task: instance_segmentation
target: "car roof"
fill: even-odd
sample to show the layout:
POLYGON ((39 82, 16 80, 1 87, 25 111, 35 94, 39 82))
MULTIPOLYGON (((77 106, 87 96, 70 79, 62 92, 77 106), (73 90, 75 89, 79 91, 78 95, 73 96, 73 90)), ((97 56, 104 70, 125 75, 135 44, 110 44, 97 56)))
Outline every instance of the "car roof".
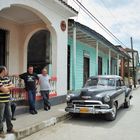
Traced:
POLYGON ((122 77, 117 75, 97 75, 99 76, 94 76, 88 77, 92 79, 101 78, 109 78, 118 79, 122 79, 122 77))

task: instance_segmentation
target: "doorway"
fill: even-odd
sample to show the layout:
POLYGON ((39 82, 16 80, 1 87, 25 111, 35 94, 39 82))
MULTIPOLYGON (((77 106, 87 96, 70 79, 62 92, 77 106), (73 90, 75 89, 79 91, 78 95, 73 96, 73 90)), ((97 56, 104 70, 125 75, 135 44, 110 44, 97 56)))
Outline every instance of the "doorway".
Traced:
POLYGON ((6 43, 6 35, 7 31, 2 29, 0 29, 0 65, 4 65, 5 67, 6 63, 6 50, 7 52, 6 48, 7 50, 6 43))
POLYGON ((51 62, 51 49, 50 45, 51 47, 50 40, 50 32, 46 30, 43 30, 36 32, 31 38, 29 41, 28 48, 28 58, 27 56, 28 63, 26 64, 31 65, 34 67, 34 71, 38 74, 42 72, 41 71, 45 66, 49 71, 49 68, 48 67, 51 62))
POLYGON ((98 56, 98 75, 102 75, 102 57, 98 56))
POLYGON ((90 73, 90 61, 89 57, 84 56, 84 60, 83 71, 83 85, 84 85, 89 77, 90 73))

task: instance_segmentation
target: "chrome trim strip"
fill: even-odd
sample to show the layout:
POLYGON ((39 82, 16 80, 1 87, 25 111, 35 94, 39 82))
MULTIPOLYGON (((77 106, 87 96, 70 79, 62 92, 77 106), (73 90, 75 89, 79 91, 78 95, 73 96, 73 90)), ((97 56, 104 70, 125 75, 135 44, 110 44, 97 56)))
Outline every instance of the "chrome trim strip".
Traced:
POLYGON ((93 100, 73 100, 72 103, 76 102, 79 103, 77 102, 81 103, 85 103, 83 102, 88 103, 98 103, 102 105, 103 103, 101 101, 93 100))

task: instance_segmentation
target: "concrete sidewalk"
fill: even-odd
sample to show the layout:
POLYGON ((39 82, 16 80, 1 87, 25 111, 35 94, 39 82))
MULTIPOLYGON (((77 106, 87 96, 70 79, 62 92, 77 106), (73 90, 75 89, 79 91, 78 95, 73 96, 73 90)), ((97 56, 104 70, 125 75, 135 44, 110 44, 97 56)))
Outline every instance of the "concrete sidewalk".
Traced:
POLYGON ((66 119, 70 118, 71 116, 65 112, 65 110, 66 104, 59 104, 61 105, 52 106, 51 110, 47 111, 41 110, 38 111, 38 114, 34 115, 28 114, 24 114, 16 116, 17 120, 16 121, 12 121, 14 126, 15 131, 16 129, 16 134, 7 134, 5 139, 3 140, 14 140, 21 139, 30 135, 40 130, 55 124, 66 119))

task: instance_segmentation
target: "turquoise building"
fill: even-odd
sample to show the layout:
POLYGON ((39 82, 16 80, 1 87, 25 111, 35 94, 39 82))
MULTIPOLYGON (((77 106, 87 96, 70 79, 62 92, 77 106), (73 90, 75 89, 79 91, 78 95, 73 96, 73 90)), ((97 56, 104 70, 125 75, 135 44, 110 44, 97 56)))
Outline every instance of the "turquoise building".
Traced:
POLYGON ((120 51, 117 46, 115 46, 104 37, 95 31, 86 26, 74 21, 75 20, 69 20, 68 27, 68 64, 67 71, 68 75, 67 80, 68 81, 67 88, 69 90, 73 90, 78 89, 82 87, 89 76, 92 76, 106 74, 114 74, 119 75, 120 63, 121 60, 124 56, 120 51))

